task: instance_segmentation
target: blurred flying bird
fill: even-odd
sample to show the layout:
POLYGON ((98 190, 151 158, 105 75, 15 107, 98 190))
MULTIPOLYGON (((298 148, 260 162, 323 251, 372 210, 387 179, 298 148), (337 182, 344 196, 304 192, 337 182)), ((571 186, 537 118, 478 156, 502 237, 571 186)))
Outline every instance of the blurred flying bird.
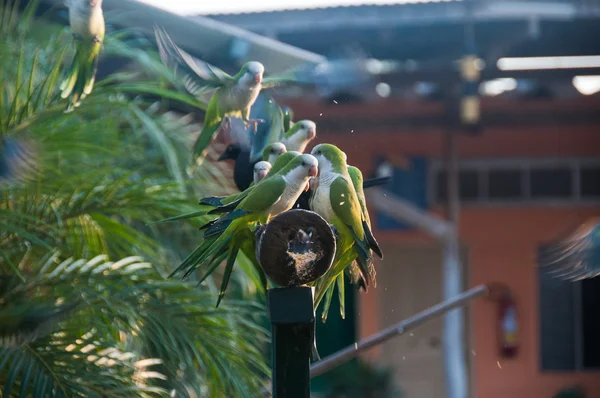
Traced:
POLYGON ((600 274, 600 217, 595 217, 585 222, 565 238, 552 245, 542 258, 540 263, 544 266, 549 266, 555 268, 554 274, 561 279, 572 280, 578 280, 596 277, 600 274))

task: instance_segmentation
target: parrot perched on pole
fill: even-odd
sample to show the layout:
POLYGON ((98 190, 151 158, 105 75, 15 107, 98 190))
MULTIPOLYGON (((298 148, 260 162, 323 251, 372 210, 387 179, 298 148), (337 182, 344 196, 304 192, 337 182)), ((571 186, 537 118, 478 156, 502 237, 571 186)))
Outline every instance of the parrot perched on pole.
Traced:
POLYGON ((102 0, 65 0, 65 4, 69 10, 69 21, 75 45, 75 54, 66 78, 61 85, 61 98, 70 98, 65 112, 70 112, 76 107, 80 106, 82 100, 92 92, 96 75, 99 55, 105 35, 105 23, 102 8, 102 0))
MULTIPOLYGON (((243 148, 242 144, 238 142, 230 144, 217 160, 219 161, 230 160, 234 160, 234 173, 233 171, 234 182, 240 191, 244 191, 252 182, 252 171, 254 166, 260 159, 252 163, 249 160, 249 151, 243 148)), ((279 155, 286 152, 285 146, 278 141, 267 146, 263 151, 263 155, 262 160, 268 161, 269 163, 273 164, 279 155)))
MULTIPOLYGON (((337 280, 341 291, 343 287, 343 278, 342 271, 356 261, 358 267, 366 288, 375 283, 375 274, 372 262, 372 251, 382 258, 381 251, 371 232, 362 210, 360 200, 348 171, 345 153, 335 146, 330 144, 320 144, 313 148, 311 154, 318 160, 320 171, 310 202, 310 208, 320 215, 334 227, 336 232, 336 252, 332 267, 317 283, 315 303, 316 308, 325 294, 331 295, 334 288, 331 284, 337 280)), ((326 319, 328 307, 323 310, 323 318, 326 319)))
POLYGON ((281 137, 281 142, 285 145, 288 150, 303 152, 308 144, 316 137, 316 125, 313 121, 307 120, 302 120, 293 124, 291 128, 281 137))
POLYGON ((208 268, 199 282, 201 282, 217 268, 221 261, 226 260, 226 264, 217 305, 218 306, 225 292, 237 254, 244 242, 254 242, 253 236, 256 228, 259 224, 266 225, 271 217, 291 209, 300 194, 307 186, 309 178, 316 176, 318 172, 318 162, 312 155, 304 154, 293 158, 288 164, 275 174, 266 177, 252 188, 249 194, 230 212, 206 224, 200 229, 205 229, 204 240, 198 248, 191 253, 171 275, 183 272, 184 279, 200 266, 208 268))
MULTIPOLYGON (((200 96, 211 90, 215 90, 209 101, 201 133, 194 146, 194 153, 196 157, 205 157, 206 149, 216 136, 221 126, 221 122, 225 116, 240 116, 246 125, 253 125, 255 131, 260 120, 250 120, 250 111, 260 92, 264 88, 268 88, 287 83, 302 84, 300 69, 296 71, 292 70, 281 75, 264 78, 264 67, 262 63, 255 61, 246 62, 237 73, 232 76, 217 67, 196 59, 177 46, 163 29, 154 29, 160 56, 164 63, 177 73, 182 73, 185 87, 192 95, 200 96)), ((310 79, 303 83, 310 84, 310 79)))
MULTIPOLYGON (((365 182, 363 180, 362 172, 357 167, 348 165, 348 173, 350 177, 358 199, 361 208, 363 220, 365 221, 368 227, 365 231, 370 234, 371 228, 371 224, 366 202, 364 191, 365 182)), ((358 283, 365 291, 367 290, 366 281, 360 277, 360 273, 356 264, 353 264, 351 267, 347 268, 353 281, 358 283)), ((372 239, 375 243, 373 250, 380 258, 382 258, 382 254, 374 237, 372 235, 372 239)))
MULTIPOLYGON (((218 161, 222 161, 231 159, 235 161, 234 170, 234 181, 239 190, 242 191, 248 187, 252 180, 252 166, 261 159, 260 157, 253 161, 251 159, 251 148, 253 148, 254 142, 248 143, 246 139, 247 135, 239 131, 244 128, 239 124, 239 119, 230 118, 230 127, 232 130, 232 135, 239 140, 234 142, 228 146, 218 159, 218 161)), ((309 120, 303 120, 294 124, 291 129, 284 133, 282 131, 277 141, 272 142, 265 147, 261 146, 263 155, 266 148, 271 148, 274 157, 278 155, 277 150, 283 146, 288 150, 301 152, 302 153, 310 141, 316 137, 316 127, 315 123, 309 120)), ((263 156, 263 160, 267 160, 263 156)))
POLYGON ((267 173, 268 173, 272 166, 268 161, 260 161, 254 165, 254 177, 253 181, 255 185, 259 183, 262 179, 264 179, 267 173))

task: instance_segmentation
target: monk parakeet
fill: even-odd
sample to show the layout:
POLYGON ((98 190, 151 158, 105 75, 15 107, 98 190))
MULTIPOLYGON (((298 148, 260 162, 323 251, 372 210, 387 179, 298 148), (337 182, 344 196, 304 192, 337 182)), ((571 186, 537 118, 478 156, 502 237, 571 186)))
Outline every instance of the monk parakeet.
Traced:
POLYGON ((540 263, 544 266, 550 266, 554 268, 553 274, 560 278, 568 280, 577 280, 595 277, 600 275, 600 218, 595 217, 582 224, 567 236, 551 246, 542 258, 540 263))
POLYGON ((241 68, 238 73, 232 76, 217 67, 196 59, 178 47, 170 38, 164 30, 154 29, 161 58, 166 65, 174 69, 176 73, 182 72, 185 87, 191 94, 199 96, 211 90, 215 90, 209 101, 201 133, 193 148, 196 156, 204 157, 206 149, 215 137, 224 116, 239 116, 246 124, 253 124, 256 130, 257 120, 250 121, 250 114, 251 108, 262 89, 285 83, 301 83, 299 75, 293 70, 278 76, 263 78, 264 67, 260 62, 252 61, 245 63, 241 68))
POLYGON ((232 212, 208 223, 205 227, 205 239, 199 247, 190 254, 171 275, 184 271, 184 279, 201 265, 208 268, 200 281, 204 280, 219 265, 221 261, 226 259, 226 263, 218 304, 222 298, 226 289, 237 254, 244 242, 254 242, 254 232, 258 224, 267 224, 270 218, 291 208, 311 177, 317 176, 318 168, 318 162, 312 155, 304 154, 294 158, 276 174, 265 178, 257 184, 232 212))
POLYGON ((302 120, 293 124, 291 128, 284 134, 280 141, 285 145, 288 150, 303 152, 310 141, 316 137, 316 125, 313 121, 307 120, 302 120))
POLYGON ((271 168, 271 164, 267 161, 260 161, 254 165, 254 181, 253 181, 255 185, 263 179, 264 179, 266 175, 271 168))
MULTIPOLYGON (((334 288, 332 284, 336 279, 339 283, 343 283, 342 271, 356 261, 366 288, 374 282, 374 271, 372 263, 372 248, 379 254, 380 251, 365 219, 359 199, 348 171, 345 153, 335 146, 330 144, 319 144, 310 152, 319 162, 320 172, 314 188, 314 192, 310 202, 311 209, 320 215, 327 221, 335 227, 337 237, 336 246, 336 252, 332 267, 317 283, 317 288, 315 300, 315 308, 319 304, 325 293, 332 294, 334 288)), ((323 317, 327 316, 326 308, 324 308, 323 317)))
POLYGON ((92 92, 98 64, 98 58, 105 35, 105 23, 102 10, 102 0, 64 0, 69 10, 69 21, 75 45, 75 54, 66 78, 60 86, 62 98, 70 97, 66 111, 69 112, 80 105, 82 100, 92 92))
POLYGON ((262 154, 262 160, 268 162, 272 165, 281 155, 287 152, 287 148, 283 143, 279 142, 274 142, 265 148, 262 154))
MULTIPOLYGON (((240 191, 244 191, 253 181, 253 167, 257 161, 250 163, 249 152, 241 143, 231 143, 219 157, 217 161, 234 160, 234 173, 233 171, 234 182, 240 191)), ((281 142, 276 142, 266 147, 263 152, 263 160, 269 161, 269 163, 273 164, 277 157, 286 151, 285 147, 281 142)))
MULTIPOLYGON (((199 203, 200 205, 211 206, 214 208, 226 209, 226 206, 239 201, 250 193, 255 186, 254 180, 249 187, 242 192, 227 196, 217 196, 202 198, 199 203)), ((302 155, 301 153, 293 151, 285 152, 276 158, 270 169, 264 177, 267 178, 276 174, 288 164, 292 160, 296 157, 302 155)), ((264 151, 267 152, 268 148, 264 151)))
MULTIPOLYGON (((381 258, 383 257, 379 246, 371 232, 371 224, 366 202, 364 191, 364 185, 362 172, 357 167, 348 165, 348 173, 351 179, 355 191, 360 204, 363 219, 369 227, 365 229, 365 233, 371 234, 370 240, 374 243, 371 249, 381 258)), ((356 264, 354 264, 349 268, 347 268, 354 282, 360 283, 364 290, 367 291, 366 281, 360 277, 360 273, 356 264)), ((373 268, 373 273, 375 272, 373 268)))

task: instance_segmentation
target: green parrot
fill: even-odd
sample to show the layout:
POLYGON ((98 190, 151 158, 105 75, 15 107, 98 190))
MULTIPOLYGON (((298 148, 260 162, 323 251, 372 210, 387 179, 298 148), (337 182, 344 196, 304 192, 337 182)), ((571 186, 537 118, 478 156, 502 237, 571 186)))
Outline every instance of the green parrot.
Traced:
POLYGON ((102 0, 64 0, 69 10, 69 21, 75 44, 75 54, 66 78, 61 85, 61 98, 70 98, 65 112, 70 112, 80 105, 82 100, 92 92, 96 76, 99 55, 105 35, 105 23, 102 10, 102 0))
MULTIPOLYGON (((367 209, 365 196, 363 188, 363 176, 361 171, 357 167, 348 165, 347 169, 360 204, 363 219, 369 227, 364 231, 369 234, 371 233, 371 225, 369 214, 367 209)), ((360 273, 357 265, 354 262, 351 267, 347 268, 354 283, 361 283, 361 287, 366 291, 366 286, 365 281, 360 278, 360 273)), ((371 249, 382 259, 382 254, 378 244, 375 239, 371 234, 371 238, 374 243, 374 247, 371 249)), ((373 277, 373 281, 375 285, 375 280, 373 277)))
POLYGON ((260 181, 232 212, 208 223, 200 229, 206 229, 205 238, 201 245, 189 255, 170 276, 184 271, 184 279, 201 265, 209 268, 200 279, 200 283, 217 268, 221 261, 226 260, 226 264, 217 305, 218 306, 225 292, 237 254, 244 242, 254 242, 254 233, 257 226, 267 224, 270 218, 290 209, 308 183, 309 178, 316 176, 318 172, 318 161, 311 155, 306 154, 295 157, 277 173, 260 181))
POLYGON ((265 148, 262 154, 262 161, 269 162, 272 166, 279 156, 287 152, 287 148, 283 143, 279 142, 274 142, 265 148))
MULTIPOLYGON (((241 192, 226 196, 214 196, 202 198, 199 202, 200 208, 199 210, 174 216, 147 224, 150 225, 165 222, 174 221, 204 216, 209 214, 224 213, 228 212, 232 209, 251 192, 255 185, 254 181, 247 189, 241 192)), ((284 167, 294 158, 302 154, 295 151, 290 151, 278 156, 264 177, 265 178, 269 177, 277 173, 284 167)), ((268 158, 272 155, 267 147, 264 155, 268 158)), ((280 147, 275 144, 274 148, 280 147)))
POLYGON ((234 116, 241 117, 245 124, 253 124, 256 132, 256 124, 262 120, 250 120, 250 110, 262 89, 286 83, 301 83, 299 76, 295 71, 289 71, 279 76, 263 78, 264 66, 260 62, 252 61, 245 63, 241 68, 238 73, 232 76, 217 67, 196 59, 178 47, 163 29, 154 29, 160 56, 165 64, 177 72, 183 73, 183 80, 186 90, 196 96, 200 96, 211 90, 215 90, 209 101, 201 133, 194 146, 194 154, 198 157, 205 157, 206 149, 216 136, 221 126, 221 122, 225 116, 234 116))
POLYGON ((256 163, 253 170, 253 181, 255 185, 259 183, 262 179, 264 179, 267 173, 268 173, 272 166, 268 161, 261 161, 257 163, 256 163))
POLYGON ((288 150, 303 152, 310 141, 316 137, 316 125, 313 121, 307 120, 301 120, 301 121, 294 123, 290 129, 286 131, 280 141, 285 145, 288 150))
MULTIPOLYGON (((199 204, 213 207, 209 211, 216 208, 223 209, 235 202, 238 202, 249 194, 256 184, 253 181, 248 188, 241 192, 227 196, 216 196, 204 198, 200 200, 199 204)), ((277 173, 293 159, 298 156, 302 155, 301 153, 294 151, 289 151, 277 156, 275 161, 273 163, 269 162, 272 166, 267 173, 264 178, 267 178, 277 173)), ((264 156, 269 157, 267 148, 264 156)))
MULTIPOLYGON (((375 275, 374 268, 372 264, 372 249, 380 253, 377 243, 373 238, 372 234, 363 214, 361 204, 348 171, 345 153, 335 146, 330 144, 318 144, 310 153, 318 159, 320 171, 317 181, 313 186, 314 191, 309 203, 311 209, 320 215, 335 228, 337 237, 336 246, 336 252, 332 267, 317 283, 315 302, 315 309, 327 292, 328 297, 323 312, 323 320, 327 318, 328 306, 334 287, 332 283, 337 280, 339 292, 343 294, 343 271, 355 261, 366 287, 374 283, 375 275)), ((343 306, 341 310, 343 315, 343 306)))

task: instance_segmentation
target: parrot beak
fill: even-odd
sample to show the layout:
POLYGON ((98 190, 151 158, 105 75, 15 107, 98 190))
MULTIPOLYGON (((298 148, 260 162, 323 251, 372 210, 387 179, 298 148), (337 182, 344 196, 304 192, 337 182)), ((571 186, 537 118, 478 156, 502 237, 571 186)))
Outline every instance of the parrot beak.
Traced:
POLYGON ((316 129, 314 128, 310 128, 307 133, 307 136, 309 140, 311 140, 316 137, 316 129))
POLYGON ((283 154, 287 151, 285 150, 287 149, 281 148, 279 152, 279 155, 283 154))
POLYGON ((309 180, 304 188, 304 192, 308 192, 309 191, 311 186, 310 181, 312 180, 309 180))
POLYGON ((312 166, 309 170, 309 176, 314 177, 316 177, 318 173, 318 168, 316 166, 312 166))
POLYGON ((262 75, 261 73, 258 73, 254 74, 254 80, 256 84, 257 82, 257 84, 261 83, 262 79, 262 75))
POLYGON ((266 177, 267 171, 268 170, 262 170, 258 172, 259 180, 260 180, 264 179, 265 175, 266 177))

